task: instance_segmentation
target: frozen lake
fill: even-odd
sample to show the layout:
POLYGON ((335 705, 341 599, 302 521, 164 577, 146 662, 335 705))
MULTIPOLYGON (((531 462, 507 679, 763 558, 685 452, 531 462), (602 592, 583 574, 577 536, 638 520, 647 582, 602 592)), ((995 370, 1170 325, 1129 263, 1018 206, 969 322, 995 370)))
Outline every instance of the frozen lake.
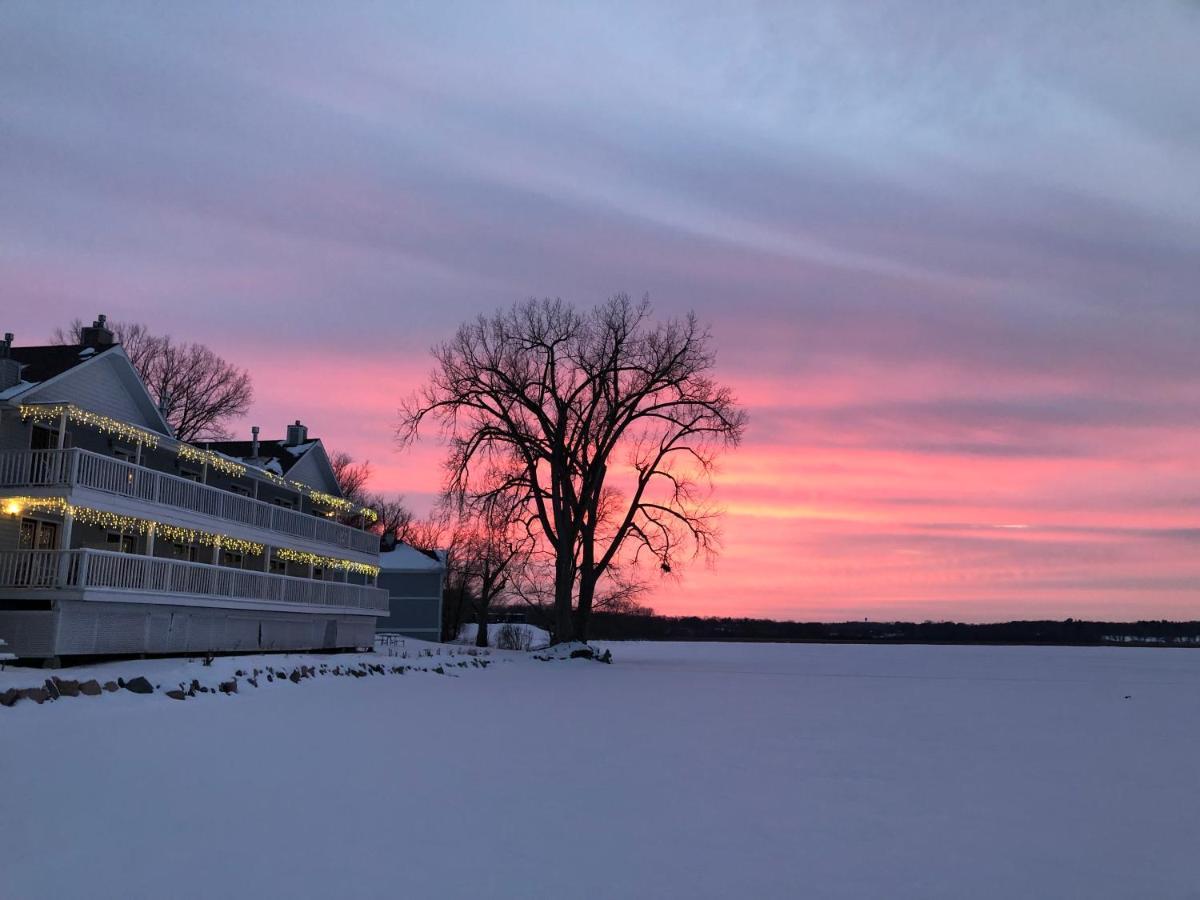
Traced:
MULTIPOLYGON (((823 898, 1200 897, 1200 651, 1151 649, 692 644, 611 644, 616 664, 544 663, 522 658, 450 677, 427 674, 287 683, 181 702, 124 693, 0 710, 0 897, 806 897, 823 898)), ((179 662, 117 663, 126 676, 146 666, 152 679, 179 662)))

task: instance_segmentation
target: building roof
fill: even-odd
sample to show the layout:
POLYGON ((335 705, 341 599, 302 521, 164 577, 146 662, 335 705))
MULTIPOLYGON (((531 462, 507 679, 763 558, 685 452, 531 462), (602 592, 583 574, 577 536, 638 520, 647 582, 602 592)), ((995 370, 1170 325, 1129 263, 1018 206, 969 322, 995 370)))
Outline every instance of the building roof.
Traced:
POLYGON ((401 572, 432 572, 444 569, 444 564, 436 553, 429 553, 403 543, 397 543, 393 550, 381 552, 379 559, 379 564, 382 571, 401 572))
POLYGON ((14 347, 10 348, 10 357, 23 365, 20 375, 22 381, 30 384, 45 382, 58 375, 97 356, 113 351, 119 345, 115 344, 98 348, 78 345, 57 345, 14 347))
POLYGON ((303 444, 289 445, 282 440, 259 440, 258 457, 253 456, 253 442, 248 440, 234 440, 205 442, 205 447, 248 464, 260 466, 283 476, 314 447, 319 443, 319 439, 309 438, 303 444))

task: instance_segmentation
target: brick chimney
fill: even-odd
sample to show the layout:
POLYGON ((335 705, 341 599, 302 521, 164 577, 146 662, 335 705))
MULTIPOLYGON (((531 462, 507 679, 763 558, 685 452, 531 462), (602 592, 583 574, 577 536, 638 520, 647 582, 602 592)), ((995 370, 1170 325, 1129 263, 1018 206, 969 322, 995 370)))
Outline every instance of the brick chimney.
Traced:
POLYGON ((14 386, 20 382, 20 373, 23 366, 16 360, 11 358, 11 348, 14 337, 13 333, 6 333, 0 344, 0 391, 14 386))
POLYGON ((295 446, 307 442, 308 438, 308 432, 307 427, 301 424, 301 420, 297 419, 293 424, 288 426, 286 435, 285 446, 295 446))
POLYGON ((92 325, 81 329, 81 345, 99 350, 111 346, 114 342, 114 333, 108 328, 106 323, 107 319, 106 315, 100 314, 92 325))

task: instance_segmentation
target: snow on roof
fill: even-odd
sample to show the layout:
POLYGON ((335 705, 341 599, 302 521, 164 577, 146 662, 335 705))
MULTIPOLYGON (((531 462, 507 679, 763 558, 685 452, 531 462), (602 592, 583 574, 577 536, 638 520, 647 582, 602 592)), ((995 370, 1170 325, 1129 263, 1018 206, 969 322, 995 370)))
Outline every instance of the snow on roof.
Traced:
POLYGON ((0 400, 6 400, 25 392, 39 383, 36 382, 21 381, 16 384, 6 389, 0 391, 0 400))
POLYGON ((316 440, 301 444, 293 445, 283 445, 285 450, 298 458, 302 456, 318 443, 316 440))
POLYGON ((381 552, 379 559, 379 566, 384 571, 412 572, 439 571, 444 568, 443 563, 407 544, 397 543, 392 551, 381 552))

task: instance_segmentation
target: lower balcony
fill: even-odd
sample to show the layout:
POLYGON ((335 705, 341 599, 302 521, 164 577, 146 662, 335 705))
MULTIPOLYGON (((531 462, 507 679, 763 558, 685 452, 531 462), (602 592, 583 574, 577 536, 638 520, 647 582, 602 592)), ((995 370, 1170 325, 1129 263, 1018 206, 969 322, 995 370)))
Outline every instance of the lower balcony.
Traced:
POLYGON ((388 612, 388 591, 373 586, 334 581, 322 581, 193 562, 94 549, 0 551, 0 609, 8 603, 58 599, 183 606, 378 616, 388 612))

